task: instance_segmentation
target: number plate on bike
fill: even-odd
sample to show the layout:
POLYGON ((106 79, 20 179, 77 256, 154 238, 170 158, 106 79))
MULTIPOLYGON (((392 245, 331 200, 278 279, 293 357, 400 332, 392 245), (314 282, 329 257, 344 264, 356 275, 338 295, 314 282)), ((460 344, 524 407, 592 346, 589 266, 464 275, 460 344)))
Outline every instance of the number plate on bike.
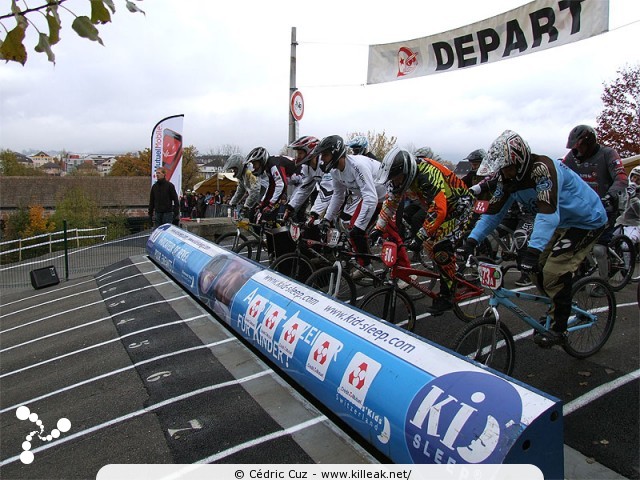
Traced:
POLYGON ((336 246, 338 244, 340 237, 340 231, 337 229, 328 229, 327 234, 327 244, 332 247, 336 246))
POLYGON ((392 242, 385 241, 382 246, 381 255, 384 264, 388 267, 392 267, 396 263, 397 259, 397 245, 392 242))
POLYGON ((290 226, 289 230, 290 234, 291 237, 294 242, 298 241, 298 240, 300 236, 300 228, 299 224, 291 223, 290 226))
POLYGON ((496 265, 485 263, 478 263, 478 272, 479 278, 481 285, 487 288, 492 289, 497 289, 501 287, 502 283, 502 272, 500 267, 496 265))
POLYGON ((487 212, 489 206, 489 202, 485 200, 477 200, 474 204, 473 211, 478 214, 482 214, 487 212))

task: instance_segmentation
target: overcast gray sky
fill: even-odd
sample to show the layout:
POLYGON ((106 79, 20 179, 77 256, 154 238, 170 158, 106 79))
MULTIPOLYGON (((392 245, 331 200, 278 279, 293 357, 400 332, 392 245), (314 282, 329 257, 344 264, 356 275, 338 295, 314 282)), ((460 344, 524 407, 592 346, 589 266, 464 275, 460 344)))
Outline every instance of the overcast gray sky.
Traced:
MULTIPOLYGON (((567 133, 578 123, 594 124, 602 106, 603 82, 613 81, 619 68, 640 63, 640 2, 636 0, 610 0, 610 32, 586 40, 481 67, 365 87, 369 44, 393 42, 435 34, 490 17, 528 3, 520 0, 459 0, 452 2, 359 0, 214 2, 206 0, 157 0, 138 3, 147 15, 127 13, 123 0, 114 0, 117 10, 112 23, 99 27, 105 46, 79 38, 70 28, 71 16, 63 12, 62 41, 54 47, 56 66, 46 61, 46 56, 33 52, 35 30, 30 28, 27 66, 12 63, 0 65, 0 149, 64 150, 80 153, 121 153, 148 148, 152 126, 166 116, 184 113, 184 145, 193 145, 204 155, 225 144, 238 145, 244 154, 259 144, 276 154, 288 140, 290 29, 297 26, 297 85, 305 97, 305 111, 299 134, 322 136, 372 130, 397 136, 399 146, 428 146, 455 163, 475 148, 486 147, 507 127, 520 133, 536 152, 556 157, 564 156, 567 133)), ((85 0, 75 0, 64 4, 79 14, 86 12, 85 0)))

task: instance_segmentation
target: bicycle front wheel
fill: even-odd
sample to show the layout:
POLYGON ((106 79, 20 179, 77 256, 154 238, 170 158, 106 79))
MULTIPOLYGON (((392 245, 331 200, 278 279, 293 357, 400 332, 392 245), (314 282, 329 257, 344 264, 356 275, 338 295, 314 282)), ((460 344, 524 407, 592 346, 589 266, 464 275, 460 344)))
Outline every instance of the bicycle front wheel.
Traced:
POLYGON ((339 289, 335 292, 338 279, 338 268, 334 266, 328 266, 319 269, 310 275, 305 284, 311 287, 335 298, 341 301, 355 305, 356 299, 356 288, 355 284, 346 271, 342 269, 342 273, 339 279, 339 289))
POLYGON ((572 311, 568 323, 568 332, 567 341, 563 348, 568 354, 577 358, 585 358, 594 354, 606 343, 613 329, 616 316, 616 304, 615 295, 607 283, 598 277, 588 277, 579 280, 574 285, 572 291, 572 311), (592 321, 579 313, 575 308, 579 308, 592 314, 596 315, 596 320, 592 321))
POLYGON ((406 293, 392 285, 387 285, 376 289, 365 296, 360 306, 361 309, 373 315, 410 331, 414 331, 416 318, 415 307, 413 303, 406 293))
POLYGON ((233 249, 237 247, 243 243, 249 241, 246 235, 242 233, 233 232, 229 232, 221 235, 215 242, 217 244, 229 250, 233 251, 233 249))
POLYGON ((269 261, 269 257, 266 246, 265 244, 258 241, 258 240, 253 239, 241 244, 233 250, 237 254, 258 262, 264 263, 269 261))
POLYGON ((633 275, 636 261, 636 253, 635 246, 629 237, 625 235, 618 235, 613 237, 609 245, 609 249, 608 253, 609 259, 609 278, 608 283, 613 291, 619 291, 629 283, 633 275))
POLYGON ((513 372, 515 361, 515 345, 512 334, 506 326, 501 322, 497 325, 493 311, 489 310, 485 316, 470 323, 463 328, 455 338, 453 350, 469 359, 509 375, 513 372))
POLYGON ((295 280, 305 283, 313 272, 314 270, 309 260, 305 257, 297 253, 290 253, 281 256, 274 260, 269 267, 270 269, 275 271, 295 280))

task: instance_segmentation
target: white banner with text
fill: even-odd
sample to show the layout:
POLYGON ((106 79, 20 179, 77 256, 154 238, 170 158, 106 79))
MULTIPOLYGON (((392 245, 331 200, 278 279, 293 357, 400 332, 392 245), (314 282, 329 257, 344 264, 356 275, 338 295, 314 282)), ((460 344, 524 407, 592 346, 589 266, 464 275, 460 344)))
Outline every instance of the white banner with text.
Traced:
POLYGON ((369 46, 367 84, 375 84, 458 70, 516 57, 582 40, 609 31, 609 0, 535 0, 523 6, 485 20, 439 34, 405 41, 369 46))

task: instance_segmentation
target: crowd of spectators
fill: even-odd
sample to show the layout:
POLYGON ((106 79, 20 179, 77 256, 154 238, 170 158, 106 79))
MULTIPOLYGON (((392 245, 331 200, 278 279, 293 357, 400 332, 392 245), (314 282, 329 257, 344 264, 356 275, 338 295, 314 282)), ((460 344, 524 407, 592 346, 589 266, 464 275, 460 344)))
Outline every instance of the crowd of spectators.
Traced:
POLYGON ((209 191, 205 193, 198 193, 187 190, 180 198, 180 213, 182 218, 200 218, 222 216, 227 216, 228 205, 233 193, 228 195, 222 190, 215 190, 213 193, 209 191))

